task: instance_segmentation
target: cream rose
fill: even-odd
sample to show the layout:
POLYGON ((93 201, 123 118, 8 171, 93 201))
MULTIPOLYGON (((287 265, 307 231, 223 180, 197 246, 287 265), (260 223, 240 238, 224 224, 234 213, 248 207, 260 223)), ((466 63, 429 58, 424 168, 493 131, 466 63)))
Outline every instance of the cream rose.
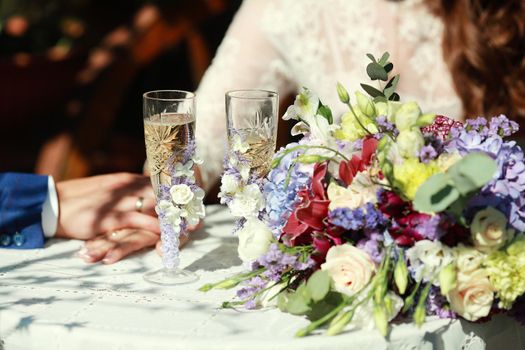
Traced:
POLYGON ((239 243, 238 248, 238 254, 242 261, 246 262, 255 260, 263 254, 267 252, 273 238, 271 230, 260 220, 256 218, 249 218, 238 232, 239 243))
POLYGON ((334 282, 335 288, 338 292, 346 294, 351 296, 360 291, 367 285, 376 270, 375 264, 367 253, 349 244, 334 246, 330 248, 327 254, 325 263, 321 265, 321 269, 328 272, 334 282))
POLYGON ((451 305, 451 309, 467 320, 471 321, 475 321, 488 315, 493 304, 494 294, 492 286, 486 273, 483 269, 478 269, 468 274, 458 273, 457 287, 450 291, 447 297, 451 305))
POLYGON ((340 186, 333 182, 328 186, 327 193, 328 197, 330 200, 329 209, 333 210, 337 208, 346 208, 355 209, 369 202, 373 203, 377 202, 377 194, 378 186, 372 183, 368 172, 358 172, 354 178, 351 185, 347 188, 340 186))
POLYGON ((507 230, 507 219, 503 213, 491 207, 487 207, 487 208, 476 213, 470 227, 471 231, 471 237, 475 247, 482 252, 489 252, 503 246, 508 240, 512 238, 513 234, 512 230, 507 230))
POLYGON ((185 184, 177 184, 179 185, 175 185, 170 188, 170 192, 172 199, 174 203, 180 205, 184 205, 188 203, 193 199, 194 195, 194 194, 189 186, 185 184))
POLYGON ((454 252, 456 259, 456 265, 459 271, 463 273, 469 273, 479 268, 483 261, 484 255, 477 250, 471 247, 467 247, 461 244, 454 248, 454 252))

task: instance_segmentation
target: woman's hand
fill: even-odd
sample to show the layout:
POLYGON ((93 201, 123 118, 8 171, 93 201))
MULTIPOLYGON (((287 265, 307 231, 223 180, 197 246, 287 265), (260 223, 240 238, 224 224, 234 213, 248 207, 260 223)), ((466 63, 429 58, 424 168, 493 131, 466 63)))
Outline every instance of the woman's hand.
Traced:
POLYGON ((130 229, 134 231, 147 231, 158 236, 161 232, 155 212, 155 198, 149 178, 145 176, 126 173, 118 173, 66 181, 57 183, 57 191, 59 202, 59 216, 56 237, 87 240, 102 234, 110 233, 123 229, 130 229), (142 207, 137 211, 137 204, 142 199, 142 207))

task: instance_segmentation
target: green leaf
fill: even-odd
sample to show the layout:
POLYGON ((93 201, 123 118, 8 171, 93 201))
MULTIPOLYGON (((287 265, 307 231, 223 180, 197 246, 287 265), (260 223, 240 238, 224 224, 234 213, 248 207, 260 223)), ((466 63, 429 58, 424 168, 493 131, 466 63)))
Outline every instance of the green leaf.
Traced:
POLYGON ((441 212, 451 205, 454 201, 458 199, 460 194, 455 187, 451 185, 448 176, 443 173, 439 173, 433 175, 424 182, 419 188, 416 193, 414 201, 414 208, 418 211, 425 213, 430 213, 441 212))
POLYGON ((400 96, 396 93, 394 92, 388 99, 388 100, 393 101, 398 101, 400 100, 400 96))
POLYGON ((379 64, 375 62, 371 62, 373 63, 368 64, 366 69, 367 73, 371 80, 378 80, 387 81, 388 77, 388 75, 385 69, 379 64))
POLYGON ((328 105, 321 105, 318 109, 317 113, 327 119, 328 123, 331 124, 333 123, 333 118, 331 110, 328 105))
POLYGON ((386 97, 385 99, 385 96, 379 96, 375 97, 373 101, 375 102, 373 103, 384 102, 386 103, 388 101, 386 97))
POLYGON ((383 92, 387 99, 395 93, 395 90, 399 81, 400 76, 398 73, 397 75, 390 79, 388 83, 386 85, 384 90, 383 91, 383 92))
POLYGON ((295 293, 289 295, 285 307, 288 312, 295 315, 303 315, 310 311, 310 305, 309 305, 311 301, 308 290, 305 284, 302 284, 296 291, 295 293))
POLYGON ((329 292, 330 288, 331 279, 327 272, 321 270, 317 270, 307 281, 306 285, 310 293, 311 298, 316 302, 322 300, 326 295, 329 292))
POLYGON ((383 54, 378 62, 379 64, 383 66, 387 63, 390 56, 388 52, 387 52, 383 53, 383 54))
POLYGON ((497 169, 497 166, 495 161, 487 155, 478 152, 469 154, 450 167, 447 172, 455 187, 462 195, 466 195, 483 187, 486 183, 490 181, 497 169))
POLYGON ((376 62, 376 60, 374 56, 372 54, 368 53, 366 55, 372 62, 376 62))
POLYGON ((387 73, 389 73, 393 70, 393 66, 394 67, 392 63, 387 63, 389 64, 384 65, 384 68, 387 73))
POLYGON ((379 97, 379 96, 384 97, 383 93, 379 90, 369 85, 365 84, 361 84, 361 86, 370 96, 374 98, 379 97))

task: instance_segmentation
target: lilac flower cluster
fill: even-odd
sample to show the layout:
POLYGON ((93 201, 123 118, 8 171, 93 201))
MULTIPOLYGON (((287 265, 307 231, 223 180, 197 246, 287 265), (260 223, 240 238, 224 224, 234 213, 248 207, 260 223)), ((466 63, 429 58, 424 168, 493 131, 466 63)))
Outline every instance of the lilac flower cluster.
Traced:
MULTIPOLYGON (((311 179, 309 174, 300 170, 300 164, 292 164, 292 160, 296 158, 300 151, 290 153, 283 158, 278 166, 271 171, 266 179, 268 180, 263 186, 263 193, 266 200, 266 221, 273 233, 278 238, 281 234, 283 228, 294 209, 299 199, 297 194, 300 190, 309 186, 311 179), (288 178, 288 184, 285 183, 288 178)), ((298 145, 296 142, 279 151, 282 152, 298 145)), ((276 156, 278 158, 279 152, 276 156)))
POLYGON ((440 292, 439 287, 432 286, 429 292, 428 297, 426 301, 426 311, 427 315, 435 315, 442 319, 456 319, 457 317, 456 313, 449 309, 448 304, 446 299, 440 292))
POLYGON ((386 223, 386 219, 381 211, 376 208, 374 204, 369 202, 363 206, 355 209, 345 208, 337 208, 329 212, 328 216, 330 223, 351 231, 356 231, 364 229, 372 230, 385 225, 386 223))
POLYGON ((443 143, 441 139, 431 134, 427 134, 425 137, 425 146, 423 146, 419 152, 419 157, 421 162, 426 163, 437 158, 439 154, 443 153, 444 147, 443 143))
POLYGON ((272 243, 267 252, 260 257, 252 265, 252 270, 256 270, 260 268, 264 268, 264 272, 260 275, 254 277, 245 282, 245 286, 237 291, 237 296, 244 301, 245 308, 252 309, 256 307, 256 297, 266 288, 270 282, 280 282, 284 272, 288 270, 303 271, 312 268, 316 263, 310 258, 305 262, 301 261, 300 256, 286 253, 281 250, 277 244, 272 243))
POLYGON ((483 152, 495 159, 498 169, 492 180, 475 196, 470 201, 466 213, 475 212, 477 208, 491 206, 499 210, 509 218, 509 226, 521 232, 525 230, 525 192, 520 191, 525 187, 525 168, 523 150, 513 141, 504 141, 502 137, 508 136, 518 130, 518 125, 504 116, 498 116, 489 122, 480 118, 469 121, 464 129, 453 129, 453 139, 446 146, 447 152, 457 151, 462 155, 474 152, 483 152))
POLYGON ((379 231, 375 230, 365 230, 364 233, 365 237, 357 242, 356 246, 367 253, 375 263, 380 264, 382 260, 384 255, 383 244, 385 235, 379 231))
POLYGON ((381 134, 386 132, 393 133, 396 137, 399 132, 393 123, 390 123, 385 115, 380 115, 375 120, 379 130, 381 134))

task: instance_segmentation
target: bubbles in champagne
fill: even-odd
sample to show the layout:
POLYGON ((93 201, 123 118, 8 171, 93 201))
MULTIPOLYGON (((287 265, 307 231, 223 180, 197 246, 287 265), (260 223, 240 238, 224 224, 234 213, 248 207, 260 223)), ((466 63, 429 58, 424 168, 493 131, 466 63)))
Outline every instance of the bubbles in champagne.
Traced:
POLYGON ((189 114, 171 113, 154 115, 144 121, 145 141, 148 166, 155 193, 157 193, 160 184, 171 186, 171 167, 177 162, 182 161, 183 155, 194 138, 194 130, 195 120, 193 115, 189 114))

